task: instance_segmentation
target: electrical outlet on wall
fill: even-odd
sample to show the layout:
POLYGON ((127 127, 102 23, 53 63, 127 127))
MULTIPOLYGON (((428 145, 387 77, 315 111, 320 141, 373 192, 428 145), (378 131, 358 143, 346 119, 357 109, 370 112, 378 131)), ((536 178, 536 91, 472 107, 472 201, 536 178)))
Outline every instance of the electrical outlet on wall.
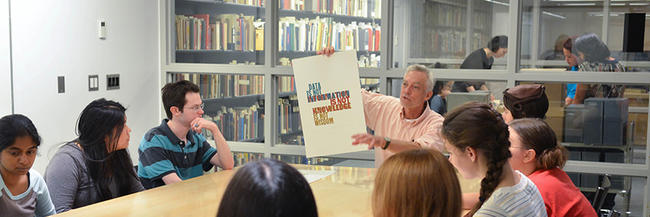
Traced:
POLYGON ((99 89, 99 80, 98 75, 89 75, 88 80, 88 85, 89 91, 98 91, 99 89))
POLYGON ((58 76, 57 79, 58 93, 64 93, 65 91, 65 81, 64 76, 58 76))
POLYGON ((119 74, 111 74, 106 76, 107 80, 107 90, 115 90, 120 88, 120 83, 119 74))

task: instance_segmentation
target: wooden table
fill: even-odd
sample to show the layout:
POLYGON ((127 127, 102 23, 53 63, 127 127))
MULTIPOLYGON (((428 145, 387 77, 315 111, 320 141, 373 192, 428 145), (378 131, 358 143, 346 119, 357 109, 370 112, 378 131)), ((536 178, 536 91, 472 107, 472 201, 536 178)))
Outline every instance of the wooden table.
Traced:
MULTIPOLYGON (((215 217, 224 191, 235 171, 230 170, 209 174, 174 184, 160 187, 76 209, 57 215, 58 216, 136 216, 140 217, 147 216, 198 216, 215 217)), ((371 197, 376 169, 372 168, 341 167, 304 165, 291 165, 300 170, 334 170, 333 174, 310 184, 316 200, 319 216, 372 216, 371 203, 371 197)), ((466 180, 459 177, 463 192, 478 192, 480 185, 477 180, 466 180)))

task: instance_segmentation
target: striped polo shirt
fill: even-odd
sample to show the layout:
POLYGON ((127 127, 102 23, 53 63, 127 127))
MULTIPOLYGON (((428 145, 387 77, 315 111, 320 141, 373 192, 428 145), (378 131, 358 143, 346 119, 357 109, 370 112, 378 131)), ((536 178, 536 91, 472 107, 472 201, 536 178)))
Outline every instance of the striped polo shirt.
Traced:
POLYGON ((520 181, 513 186, 497 188, 474 215, 474 217, 547 217, 545 205, 541 195, 536 186, 532 181, 520 172, 516 170, 516 174, 520 176, 520 181))
POLYGON ((167 124, 168 119, 164 119, 160 126, 153 128, 146 133, 140 143, 138 151, 139 155, 138 169, 137 173, 144 187, 148 189, 164 185, 162 178, 166 175, 174 172, 183 180, 189 179, 203 175, 203 172, 213 168, 210 160, 217 152, 215 148, 210 145, 203 136, 190 130, 187 135, 187 144, 177 137, 171 130, 167 124))

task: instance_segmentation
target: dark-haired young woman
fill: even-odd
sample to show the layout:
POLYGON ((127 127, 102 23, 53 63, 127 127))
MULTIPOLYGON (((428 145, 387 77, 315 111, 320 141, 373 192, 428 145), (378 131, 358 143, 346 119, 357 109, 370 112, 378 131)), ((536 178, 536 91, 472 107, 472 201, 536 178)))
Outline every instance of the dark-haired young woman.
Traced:
POLYGON ((126 124, 125 108, 119 103, 101 98, 92 102, 83 111, 79 117, 77 129, 78 138, 62 146, 51 160, 45 174, 47 184, 50 189, 57 212, 64 212, 69 210, 140 191, 144 189, 136 176, 128 150, 130 129, 126 124))
POLYGON ((221 203, 216 217, 256 217, 260 216, 271 217, 317 217, 318 215, 315 200, 309 184, 301 174, 296 169, 281 161, 270 159, 262 159, 264 160, 253 161, 246 164, 237 171, 229 183, 222 197, 221 203))
POLYGON ((512 157, 509 161, 514 170, 518 170, 529 178, 538 188, 544 200, 548 216, 555 217, 597 217, 596 213, 589 202, 576 186, 572 182, 568 176, 562 169, 566 162, 568 153, 566 149, 557 143, 556 136, 551 127, 545 122, 539 119, 526 118, 514 120, 509 123, 510 127, 510 150, 512 157))
POLYGON ((40 174, 31 168, 36 157, 37 150, 41 140, 36 129, 31 120, 21 114, 3 116, 0 120, 0 216, 24 217, 43 216, 47 216, 56 214, 45 182, 40 174))
POLYGON ((466 216, 495 216, 524 217, 547 216, 543 200, 535 184, 523 174, 512 169, 507 160, 511 157, 508 127, 499 113, 486 104, 471 102, 459 107, 448 113, 445 119, 441 133, 445 140, 445 146, 450 155, 449 160, 459 171, 462 176, 467 179, 482 178, 478 202, 466 216))
MULTIPOLYGON (((578 71, 585 72, 626 72, 626 68, 616 59, 612 57, 609 49, 605 43, 594 33, 590 33, 577 37, 573 45, 573 47, 582 62, 578 66, 578 71)), ((583 104, 585 99, 592 97, 617 98, 623 96, 626 86, 618 84, 581 84, 577 84, 575 96, 573 104, 583 104)))

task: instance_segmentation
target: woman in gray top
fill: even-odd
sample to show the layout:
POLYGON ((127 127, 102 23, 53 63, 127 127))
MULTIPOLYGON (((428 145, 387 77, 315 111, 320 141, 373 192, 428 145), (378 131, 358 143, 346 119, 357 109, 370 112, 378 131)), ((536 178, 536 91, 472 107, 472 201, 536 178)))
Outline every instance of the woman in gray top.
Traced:
POLYGON ((45 178, 58 213, 110 199, 141 191, 144 189, 136 176, 131 159, 127 151, 129 140, 130 129, 126 124, 125 108, 119 103, 101 98, 92 102, 83 110, 78 122, 77 133, 79 137, 61 147, 50 162, 45 174, 45 178))

